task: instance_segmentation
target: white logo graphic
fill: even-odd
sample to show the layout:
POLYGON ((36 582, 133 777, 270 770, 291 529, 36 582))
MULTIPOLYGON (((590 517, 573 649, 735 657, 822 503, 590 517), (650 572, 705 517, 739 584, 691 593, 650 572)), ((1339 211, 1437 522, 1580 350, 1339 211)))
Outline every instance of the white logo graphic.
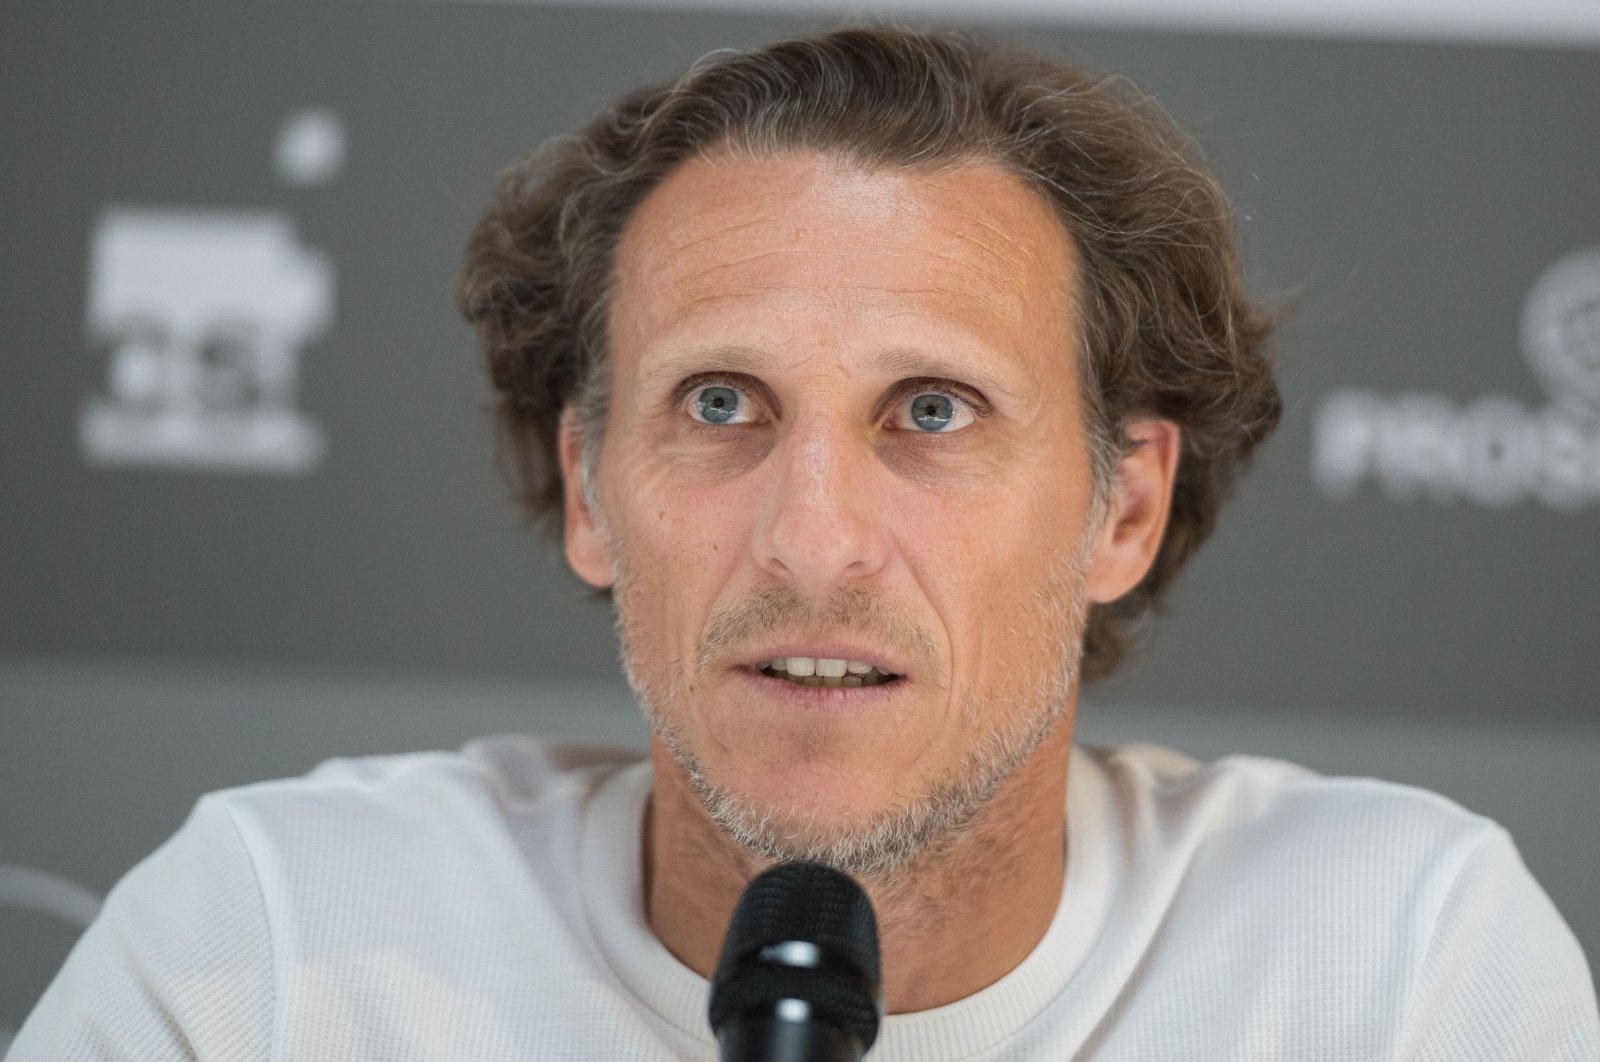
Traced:
POLYGON ((327 108, 305 108, 287 116, 281 124, 274 145, 273 166, 278 179, 287 185, 306 187, 328 183, 340 174, 345 163, 347 138, 343 121, 337 113, 327 108))
POLYGON ((327 257, 298 243, 292 219, 284 212, 112 207, 101 216, 92 237, 86 326, 92 340, 110 345, 106 397, 90 398, 80 413, 80 436, 85 455, 94 463, 296 474, 308 473, 320 463, 326 447, 321 429, 297 410, 300 348, 326 331, 332 318, 334 275, 327 257))
POLYGON ((1583 419, 1600 419, 1600 248, 1578 251, 1561 258, 1538 278, 1528 296, 1522 322, 1522 339, 1526 356, 1557 406, 1583 419))
POLYGON ((1425 498, 1444 504, 1460 500, 1501 509, 1534 500, 1556 509, 1573 510, 1600 501, 1600 248, 1571 252, 1548 267, 1534 283, 1524 308, 1520 334, 1527 362, 1550 396, 1550 404, 1537 410, 1510 396, 1489 395, 1463 405, 1438 394, 1414 393, 1391 396, 1362 391, 1336 391, 1318 408, 1313 441, 1314 477, 1323 494, 1342 501, 1369 480, 1393 500, 1425 498))

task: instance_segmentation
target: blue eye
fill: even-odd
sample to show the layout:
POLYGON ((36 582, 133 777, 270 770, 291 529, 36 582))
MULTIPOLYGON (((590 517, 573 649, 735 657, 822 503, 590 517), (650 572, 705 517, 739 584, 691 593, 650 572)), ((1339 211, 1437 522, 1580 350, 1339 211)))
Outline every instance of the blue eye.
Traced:
POLYGON ((719 425, 744 422, 744 415, 741 411, 741 394, 735 389, 725 385, 709 385, 696 390, 691 397, 691 413, 696 419, 709 424, 719 425))
POLYGON ((926 433, 947 433, 965 426, 973 419, 970 411, 965 408, 965 403, 956 404, 960 401, 942 393, 929 391, 913 395, 906 407, 911 422, 917 430, 926 433))

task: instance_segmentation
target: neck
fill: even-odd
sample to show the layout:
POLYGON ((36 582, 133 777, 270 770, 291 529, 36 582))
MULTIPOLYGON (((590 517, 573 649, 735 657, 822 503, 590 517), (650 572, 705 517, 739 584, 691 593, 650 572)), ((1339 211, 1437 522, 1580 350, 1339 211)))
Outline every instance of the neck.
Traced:
MULTIPOLYGON (((925 856, 885 874, 861 880, 877 911, 886 1009, 892 1014, 918 1011, 950 1003, 980 991, 1014 969, 1041 940, 1059 904, 1065 870, 1065 798, 1072 715, 1068 711, 1051 734, 968 825, 925 856)), ((711 821, 673 755, 657 740, 652 747, 654 785, 645 830, 645 895, 650 926, 669 951, 701 976, 711 976, 732 909, 747 882, 769 863, 738 846, 711 821)))

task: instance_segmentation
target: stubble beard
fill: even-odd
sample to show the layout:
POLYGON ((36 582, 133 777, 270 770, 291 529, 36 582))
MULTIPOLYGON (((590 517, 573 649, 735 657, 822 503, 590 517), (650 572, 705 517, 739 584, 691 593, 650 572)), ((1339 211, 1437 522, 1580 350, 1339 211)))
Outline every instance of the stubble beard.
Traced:
MULTIPOLYGON (((969 695, 962 705, 962 717, 978 735, 958 763, 933 779, 913 799, 846 821, 822 821, 817 810, 765 801, 713 782, 697 753, 671 723, 670 706, 678 694, 675 681, 663 690, 645 680, 635 662, 637 611, 630 606, 638 583, 622 552, 613 550, 616 621, 624 673, 655 733, 680 765, 711 821, 742 849, 772 862, 815 861, 854 876, 886 882, 949 849, 1053 732, 1073 702, 1085 623, 1088 538, 1050 564, 1030 606, 1018 618, 1035 626, 1023 634, 1058 649, 1005 691, 969 695)), ((796 598, 780 594, 734 611, 722 628, 741 629, 754 613, 775 627, 804 607, 792 605, 796 598)), ((831 604, 829 619, 861 619, 858 630, 871 630, 884 616, 872 599, 847 592, 831 604)))

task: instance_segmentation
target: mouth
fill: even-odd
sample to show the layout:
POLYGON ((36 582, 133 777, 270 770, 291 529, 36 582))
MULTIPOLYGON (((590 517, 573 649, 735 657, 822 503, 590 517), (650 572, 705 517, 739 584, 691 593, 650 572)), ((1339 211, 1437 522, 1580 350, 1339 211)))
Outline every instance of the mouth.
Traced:
POLYGON ((755 668, 763 675, 801 686, 822 687, 861 688, 878 686, 902 680, 903 676, 885 670, 869 662, 832 658, 791 656, 777 658, 757 664, 755 668))

